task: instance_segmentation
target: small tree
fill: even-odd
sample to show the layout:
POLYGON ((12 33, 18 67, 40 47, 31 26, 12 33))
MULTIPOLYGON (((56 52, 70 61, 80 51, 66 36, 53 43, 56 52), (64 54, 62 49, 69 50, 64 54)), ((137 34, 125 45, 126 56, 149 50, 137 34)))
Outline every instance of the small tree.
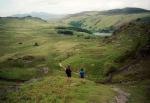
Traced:
POLYGON ((34 46, 38 46, 40 45, 36 42, 35 41, 34 46))

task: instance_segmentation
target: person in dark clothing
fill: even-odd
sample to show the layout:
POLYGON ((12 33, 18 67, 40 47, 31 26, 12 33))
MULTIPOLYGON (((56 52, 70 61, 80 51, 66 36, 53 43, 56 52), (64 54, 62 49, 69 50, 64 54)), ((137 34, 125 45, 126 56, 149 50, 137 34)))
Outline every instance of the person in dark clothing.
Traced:
POLYGON ((68 78, 71 78, 71 71, 72 73, 70 65, 68 65, 65 71, 67 75, 68 78))

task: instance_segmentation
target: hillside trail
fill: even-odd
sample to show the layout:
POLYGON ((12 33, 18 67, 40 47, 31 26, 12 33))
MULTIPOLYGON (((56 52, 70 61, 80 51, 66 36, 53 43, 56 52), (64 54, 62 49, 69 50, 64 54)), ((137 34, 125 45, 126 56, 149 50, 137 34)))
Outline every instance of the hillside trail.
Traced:
MULTIPOLYGON (((114 100, 116 100, 112 103, 127 103, 128 101, 128 97, 129 99, 130 94, 124 91, 118 87, 114 86, 113 87, 112 89, 116 92, 117 92, 117 96, 114 97, 114 100)), ((65 71, 65 67, 60 63, 59 62, 59 66, 63 68, 65 71)), ((75 74, 77 74, 76 72, 75 74)), ((133 64, 133 63, 132 62, 132 64, 133 64)), ((123 69, 124 69, 124 68, 123 67, 123 69)), ((70 84, 70 86, 71 86, 71 85, 70 84)))
POLYGON ((115 99, 115 103, 127 103, 128 101, 128 97, 129 99, 130 94, 117 87, 113 87, 113 90, 118 93, 117 97, 116 95, 114 99, 115 99))

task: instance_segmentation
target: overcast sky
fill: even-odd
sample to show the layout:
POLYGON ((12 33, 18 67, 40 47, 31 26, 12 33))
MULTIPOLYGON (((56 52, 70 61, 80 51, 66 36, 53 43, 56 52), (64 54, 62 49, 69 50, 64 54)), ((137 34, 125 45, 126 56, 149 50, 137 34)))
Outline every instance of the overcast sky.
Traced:
POLYGON ((138 7, 148 9, 150 10, 150 0, 0 0, 0 16, 8 16, 14 14, 19 14, 33 12, 46 12, 54 14, 66 14, 75 13, 83 11, 101 10, 105 10, 117 8, 132 7, 138 7))

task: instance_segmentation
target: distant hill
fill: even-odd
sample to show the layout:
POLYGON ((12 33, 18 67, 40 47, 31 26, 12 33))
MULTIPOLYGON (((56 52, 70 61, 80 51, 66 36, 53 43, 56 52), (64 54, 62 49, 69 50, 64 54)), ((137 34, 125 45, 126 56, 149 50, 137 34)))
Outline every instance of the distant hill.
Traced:
POLYGON ((66 15, 61 15, 51 14, 43 12, 30 12, 32 13, 21 14, 17 14, 10 16, 13 17, 24 17, 28 16, 37 17, 45 20, 58 19, 62 18, 66 15))
POLYGON ((23 17, 0 17, 0 20, 8 21, 6 20, 11 21, 15 21, 13 20, 22 21, 28 21, 26 20, 31 21, 29 20, 34 21, 43 22, 47 22, 47 21, 37 17, 27 16, 23 17))
POLYGON ((38 27, 42 25, 43 27, 43 25, 47 25, 47 21, 44 20, 40 18, 28 16, 24 17, 0 17, 0 29, 7 28, 16 27, 19 32, 20 29, 17 28, 20 28, 25 28, 23 27, 29 28, 33 28, 38 27))
POLYGON ((144 13, 149 12, 150 14, 150 10, 146 10, 141 8, 136 8, 126 7, 128 8, 118 9, 114 9, 100 12, 100 14, 106 15, 119 14, 131 14, 140 13, 144 13))
POLYGON ((64 23, 66 23, 66 25, 69 25, 78 27, 100 32, 105 30, 107 31, 111 31, 117 28, 123 24, 139 18, 148 17, 150 16, 150 11, 148 10, 143 9, 139 8, 125 8, 121 9, 115 9, 104 11, 88 11, 75 14, 68 15, 67 17, 63 19, 64 23))
POLYGON ((127 8, 118 9, 114 9, 102 11, 86 11, 74 14, 69 15, 68 17, 79 16, 89 16, 95 14, 99 15, 98 14, 104 15, 117 14, 128 14, 143 13, 150 13, 150 10, 148 10, 140 8, 126 7, 127 8))

